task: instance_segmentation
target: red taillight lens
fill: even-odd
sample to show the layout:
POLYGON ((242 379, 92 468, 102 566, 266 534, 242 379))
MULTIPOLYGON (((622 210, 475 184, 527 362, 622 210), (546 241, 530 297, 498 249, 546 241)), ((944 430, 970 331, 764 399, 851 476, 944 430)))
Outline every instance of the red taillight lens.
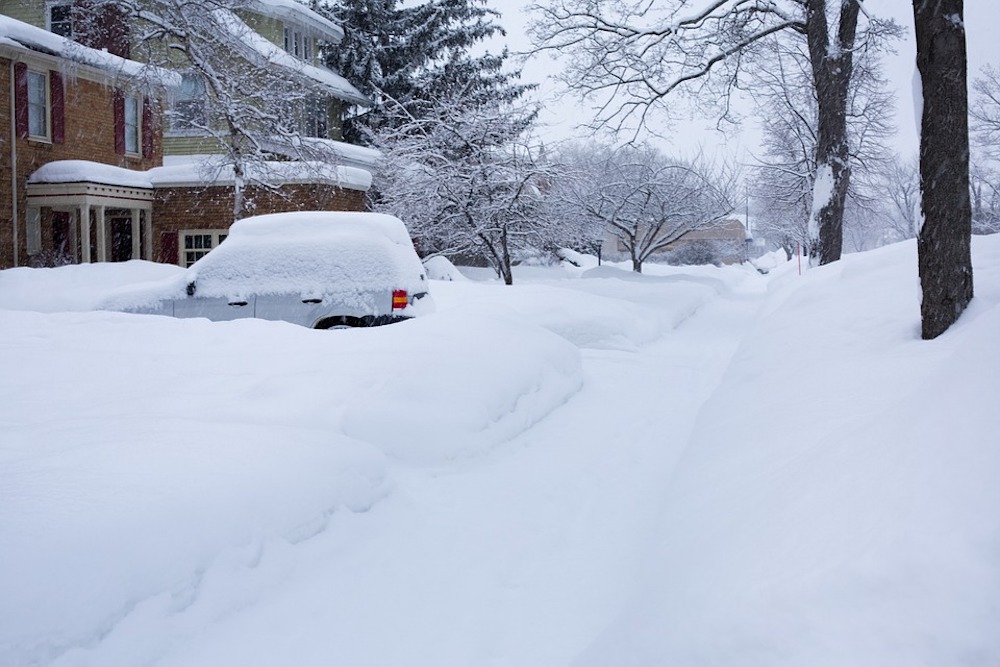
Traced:
POLYGON ((406 290, 394 290, 392 294, 392 310, 405 309, 408 305, 408 295, 406 290))

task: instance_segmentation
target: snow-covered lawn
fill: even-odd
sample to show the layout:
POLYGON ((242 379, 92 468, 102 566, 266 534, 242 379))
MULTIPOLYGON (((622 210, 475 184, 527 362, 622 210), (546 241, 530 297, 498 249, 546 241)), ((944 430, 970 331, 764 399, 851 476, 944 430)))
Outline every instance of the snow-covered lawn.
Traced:
POLYGON ((976 298, 957 326, 935 342, 919 341, 915 244, 899 244, 798 275, 790 263, 763 276, 747 267, 656 267, 641 277, 615 268, 524 268, 512 288, 481 279, 432 282, 437 314, 373 330, 315 331, 268 321, 207 322, 94 311, 103 296, 122 285, 167 277, 177 268, 137 262, 0 273, 0 664, 77 666, 316 665, 374 666, 743 665, 938 665, 1000 664, 1000 444, 994 411, 1000 391, 1000 237, 975 238, 976 298))

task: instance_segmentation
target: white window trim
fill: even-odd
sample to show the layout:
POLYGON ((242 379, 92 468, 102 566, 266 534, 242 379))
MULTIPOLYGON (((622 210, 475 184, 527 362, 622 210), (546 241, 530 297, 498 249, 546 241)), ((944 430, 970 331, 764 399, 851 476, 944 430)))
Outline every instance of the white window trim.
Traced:
POLYGON ((220 244, 228 235, 228 229, 186 229, 178 232, 178 264, 182 267, 186 268, 220 244), (211 247, 207 248, 186 248, 186 236, 211 236, 211 247), (194 255, 190 261, 188 261, 188 252, 194 255))
POLYGON ((52 115, 50 74, 48 71, 29 69, 27 72, 27 86, 28 90, 26 103, 28 107, 28 139, 34 141, 51 143, 52 137, 52 123, 51 116, 52 115), (42 92, 44 96, 44 111, 43 115, 44 133, 40 134, 32 132, 31 123, 31 88, 32 74, 42 78, 42 92))
MULTIPOLYGON (((73 2, 70 0, 50 0, 45 3, 45 29, 50 32, 52 32, 52 9, 58 7, 68 7, 72 12, 73 2)), ((70 23, 70 32, 69 39, 73 39, 76 31, 71 16, 70 23)))
MULTIPOLYGON (((184 89, 183 84, 181 90, 175 95, 169 117, 170 121, 169 129, 165 132, 165 136, 201 136, 204 132, 201 126, 208 124, 208 99, 207 88, 200 74, 189 72, 183 74, 184 80, 197 80, 191 89, 194 94, 189 97, 182 97, 184 89), (191 110, 198 106, 196 122, 193 127, 177 127, 182 115, 178 108, 179 104, 187 104, 191 110)), ((190 122, 191 118, 182 118, 186 122, 190 122)))
POLYGON ((125 146, 125 154, 131 156, 140 156, 142 151, 142 98, 132 95, 125 95, 125 102, 124 120, 125 146), (135 111, 135 146, 133 151, 129 147, 129 122, 128 124, 130 102, 134 103, 135 111))
POLYGON ((315 59, 316 49, 316 41, 308 31, 292 23, 282 25, 282 46, 283 50, 298 59, 308 62, 312 64, 315 59))

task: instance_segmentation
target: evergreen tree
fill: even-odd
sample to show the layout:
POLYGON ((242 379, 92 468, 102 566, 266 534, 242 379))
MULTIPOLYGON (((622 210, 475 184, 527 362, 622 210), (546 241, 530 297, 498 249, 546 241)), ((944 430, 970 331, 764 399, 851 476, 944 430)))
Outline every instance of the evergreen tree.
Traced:
POLYGON ((440 100, 455 99, 457 91, 463 91, 461 98, 471 105, 514 101, 531 87, 517 83, 518 72, 504 72, 508 52, 470 56, 469 51, 484 40, 504 32, 496 22, 500 13, 486 8, 482 0, 432 0, 413 7, 399 7, 397 0, 336 0, 324 9, 343 26, 347 35, 341 44, 326 51, 326 61, 377 102, 376 108, 362 110, 344 120, 344 138, 349 141, 370 145, 374 131, 401 117, 397 112, 385 113, 385 102, 400 105, 415 117, 425 116, 440 100))

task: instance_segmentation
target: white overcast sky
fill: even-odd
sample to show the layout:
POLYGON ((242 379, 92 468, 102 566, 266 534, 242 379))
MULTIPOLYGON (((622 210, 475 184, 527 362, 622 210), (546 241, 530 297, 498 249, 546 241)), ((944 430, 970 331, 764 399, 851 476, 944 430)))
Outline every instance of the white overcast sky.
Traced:
MULTIPOLYGON (((897 150, 904 155, 916 153, 917 141, 913 111, 912 82, 915 69, 915 44, 912 32, 912 3, 906 0, 867 3, 873 12, 887 12, 906 28, 905 38, 897 44, 897 54, 886 61, 886 75, 896 88, 897 104, 896 123, 898 127, 897 150)), ((530 58, 524 65, 523 80, 538 84, 547 105, 540 119, 546 126, 541 135, 554 140, 583 136, 576 126, 589 118, 589 111, 573 98, 550 99, 557 87, 550 76, 559 66, 548 55, 530 58)), ((1000 28, 1000 0, 966 0, 965 7, 970 78, 975 76, 984 64, 1000 65, 1000 48, 996 33, 1000 28)), ((722 137, 713 130, 714 119, 708 117, 702 122, 693 122, 676 128, 668 141, 669 147, 685 154, 692 153, 701 147, 740 153, 746 148, 755 149, 756 142, 752 119, 748 120, 743 137, 722 137)), ((503 16, 500 22, 507 32, 506 42, 512 52, 525 51, 531 47, 524 31, 529 19, 524 9, 528 0, 488 0, 489 6, 501 12, 503 16)))

